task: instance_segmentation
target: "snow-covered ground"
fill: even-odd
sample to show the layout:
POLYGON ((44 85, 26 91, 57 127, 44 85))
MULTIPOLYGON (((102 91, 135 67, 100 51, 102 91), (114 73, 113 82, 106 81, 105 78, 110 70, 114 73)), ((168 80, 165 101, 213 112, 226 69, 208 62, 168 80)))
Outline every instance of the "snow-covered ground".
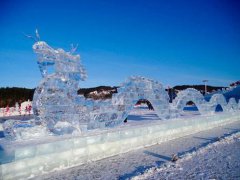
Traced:
MULTIPOLYGON (((128 116, 128 123, 124 124, 124 126, 129 126, 143 124, 147 123, 156 122, 156 120, 159 120, 159 118, 156 113, 152 110, 149 110, 147 106, 143 104, 144 105, 140 105, 136 106, 135 107, 130 113, 128 116)), ((195 108, 191 106, 188 107, 189 110, 187 111, 183 111, 183 114, 182 112, 181 117, 188 118, 190 118, 197 115, 200 115, 199 110, 195 111, 195 108)))
POLYGON ((240 179, 240 132, 232 135, 215 142, 190 153, 183 155, 178 161, 174 162, 169 162, 164 164, 158 168, 154 167, 146 171, 141 175, 135 176, 132 180, 169 179, 236 179, 240 179))
MULTIPOLYGON (((36 177, 33 179, 77 179, 81 180, 88 179, 129 179, 133 178, 138 179, 215 179, 240 179, 240 150, 239 134, 240 130, 240 122, 235 122, 226 125, 173 140, 149 147, 136 150, 123 154, 97 161, 90 162, 86 164, 36 177), (180 158, 176 163, 172 163, 171 160, 173 154, 178 154, 180 158), (225 140, 224 137, 228 137, 225 140)), ((129 116, 128 121, 124 126, 131 126, 136 123, 144 123, 157 120, 156 114, 152 111, 147 110, 145 107, 140 107, 133 110, 129 116)), ((188 113, 189 118, 197 112, 192 112, 188 113)))

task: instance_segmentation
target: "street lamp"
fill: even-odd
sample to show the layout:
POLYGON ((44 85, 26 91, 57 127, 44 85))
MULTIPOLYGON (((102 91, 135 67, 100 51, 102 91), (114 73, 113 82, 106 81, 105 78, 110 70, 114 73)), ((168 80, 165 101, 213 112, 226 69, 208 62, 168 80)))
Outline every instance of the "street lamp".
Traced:
POLYGON ((205 84, 205 95, 207 92, 207 84, 208 80, 203 80, 202 82, 206 83, 205 84))

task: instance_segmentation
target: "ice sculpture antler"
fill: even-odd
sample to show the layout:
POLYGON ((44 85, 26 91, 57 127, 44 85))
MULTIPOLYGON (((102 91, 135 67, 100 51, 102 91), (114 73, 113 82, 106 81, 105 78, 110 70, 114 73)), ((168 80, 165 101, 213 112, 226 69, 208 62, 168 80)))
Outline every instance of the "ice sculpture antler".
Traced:
POLYGON ((36 34, 35 33, 36 37, 30 36, 32 35, 28 35, 24 33, 23 32, 24 37, 25 35, 26 37, 31 39, 35 41, 34 42, 40 41, 40 38, 37 28, 35 32, 36 34))
POLYGON ((36 29, 36 32, 35 30, 37 40, 40 41, 40 36, 38 32, 38 29, 36 29))
POLYGON ((76 49, 77 51, 78 45, 78 44, 74 47, 73 43, 72 45, 71 43, 71 48, 70 52, 71 54, 75 53, 76 49))

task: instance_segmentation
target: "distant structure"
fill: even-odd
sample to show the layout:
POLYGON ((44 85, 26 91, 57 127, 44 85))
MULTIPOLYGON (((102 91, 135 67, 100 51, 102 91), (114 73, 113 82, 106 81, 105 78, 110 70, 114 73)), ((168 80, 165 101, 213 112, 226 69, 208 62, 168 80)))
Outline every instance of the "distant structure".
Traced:
POLYGON ((207 94, 207 82, 210 80, 203 80, 203 81, 205 85, 205 94, 207 94))

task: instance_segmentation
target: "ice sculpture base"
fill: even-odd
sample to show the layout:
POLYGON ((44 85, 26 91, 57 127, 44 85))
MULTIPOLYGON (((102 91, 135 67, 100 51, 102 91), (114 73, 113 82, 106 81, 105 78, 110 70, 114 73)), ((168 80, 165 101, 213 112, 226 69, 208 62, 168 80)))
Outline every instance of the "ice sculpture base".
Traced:
POLYGON ((18 142, 11 143, 3 140, 0 143, 0 175, 0 179, 24 179, 37 176, 46 173, 83 164, 89 161, 93 161, 130 151, 136 149, 170 140, 198 132, 236 121, 240 121, 240 112, 233 112, 231 113, 221 113, 209 116, 198 116, 186 119, 173 119, 165 121, 159 121, 155 123, 133 126, 128 127, 124 126, 118 128, 91 132, 82 136, 64 136, 52 137, 46 140, 38 140, 18 143, 18 142))

